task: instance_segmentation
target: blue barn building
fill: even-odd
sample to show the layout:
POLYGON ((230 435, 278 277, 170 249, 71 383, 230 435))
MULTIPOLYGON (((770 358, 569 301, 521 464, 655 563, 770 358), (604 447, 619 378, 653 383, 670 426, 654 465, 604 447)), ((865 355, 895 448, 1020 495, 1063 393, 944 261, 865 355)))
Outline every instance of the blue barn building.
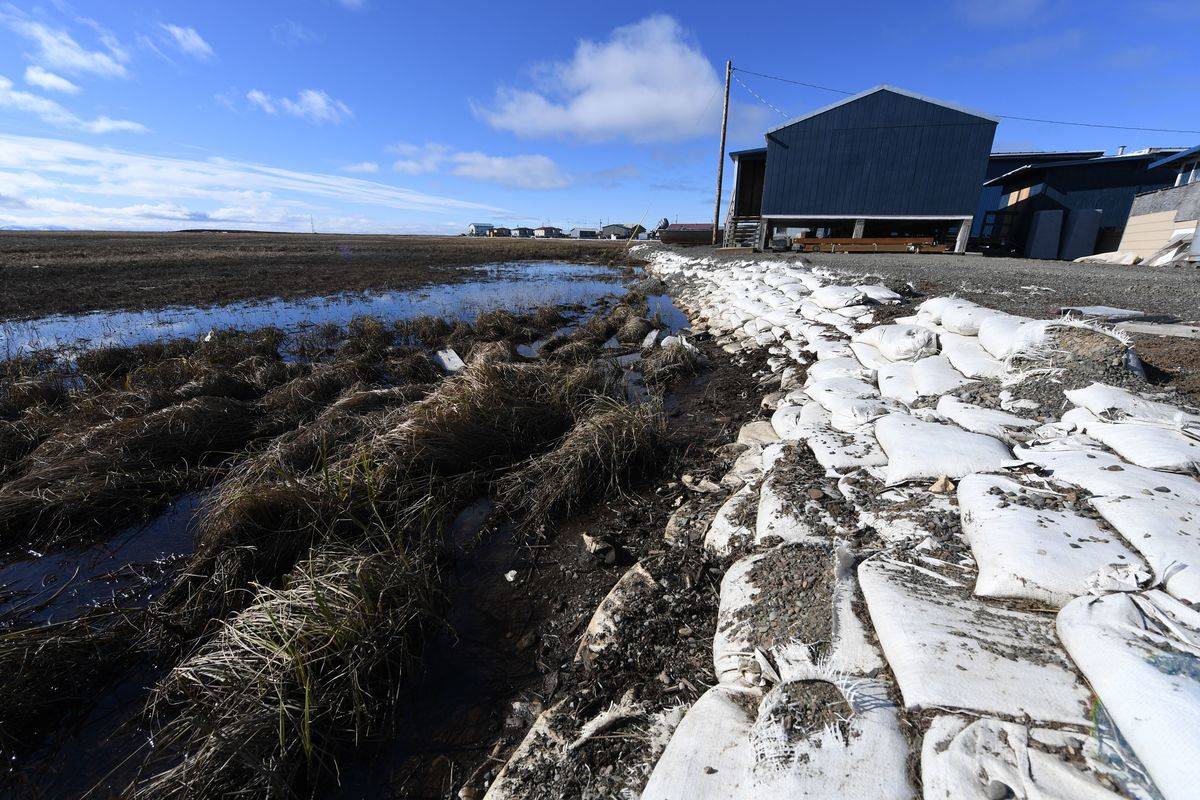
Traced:
POLYGON ((806 247, 841 244, 847 249, 897 249, 913 242, 940 243, 959 252, 965 249, 986 171, 998 118, 889 86, 879 86, 805 115, 766 132, 766 147, 730 153, 737 169, 726 228, 726 246, 753 243, 763 247, 776 233, 784 232, 806 247))

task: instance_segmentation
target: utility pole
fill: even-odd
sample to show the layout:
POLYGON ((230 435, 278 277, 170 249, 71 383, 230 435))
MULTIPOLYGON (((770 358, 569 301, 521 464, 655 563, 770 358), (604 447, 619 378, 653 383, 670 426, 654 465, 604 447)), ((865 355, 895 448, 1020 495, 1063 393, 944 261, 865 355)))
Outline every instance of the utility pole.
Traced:
POLYGON ((712 234, 712 243, 715 247, 718 243, 718 233, 721 209, 724 157, 725 155, 727 125, 729 106, 730 85, 732 69, 732 60, 727 60, 725 77, 724 104, 722 118, 720 142, 720 151, 718 165, 716 187, 716 197, 714 213, 714 222, 712 234))

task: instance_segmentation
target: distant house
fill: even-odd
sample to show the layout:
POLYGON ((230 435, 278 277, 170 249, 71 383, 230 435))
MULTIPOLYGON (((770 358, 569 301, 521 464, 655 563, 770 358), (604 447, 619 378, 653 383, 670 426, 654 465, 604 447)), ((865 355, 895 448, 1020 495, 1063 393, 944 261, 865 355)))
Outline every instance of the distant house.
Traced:
POLYGON ((572 229, 569 234, 570 238, 579 239, 594 239, 598 238, 598 234, 597 229, 577 227, 572 229))
POLYGON ((561 229, 551 226, 542 226, 534 229, 533 234, 534 238, 559 238, 563 237, 563 233, 561 229))
POLYGON ((471 223, 468 228, 468 235, 473 236, 488 236, 490 231, 493 230, 494 226, 488 223, 471 223))
POLYGON ((1157 160, 1149 164, 1147 170, 1174 170, 1173 186, 1139 194, 1135 196, 1118 250, 1124 252, 1133 252, 1145 260, 1172 240, 1191 237, 1193 253, 1200 250, 1196 243, 1200 233, 1200 146, 1157 160))
POLYGON ((631 237, 632 231, 630 227, 620 224, 610 224, 602 227, 600 230, 599 238, 608 239, 626 240, 631 237))
POLYGON ((495 238, 502 238, 509 237, 513 234, 510 229, 506 227, 494 227, 486 234, 490 237, 495 238))
POLYGON ((674 223, 658 230, 658 238, 666 244, 681 244, 698 245, 711 243, 713 227, 711 223, 674 223))
POLYGON ((511 233, 512 237, 529 238, 534 236, 534 231, 532 228, 524 227, 517 227, 512 229, 511 233))

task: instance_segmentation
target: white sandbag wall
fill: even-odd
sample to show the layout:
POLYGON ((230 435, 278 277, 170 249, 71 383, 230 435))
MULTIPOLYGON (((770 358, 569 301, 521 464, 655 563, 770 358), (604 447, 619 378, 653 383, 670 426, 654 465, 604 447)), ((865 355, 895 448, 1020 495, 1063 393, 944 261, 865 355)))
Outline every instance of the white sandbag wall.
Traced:
MULTIPOLYGON (((639 252, 694 323, 729 354, 767 349, 782 389, 772 400, 771 429, 781 441, 763 449, 762 473, 733 493, 704 538, 710 553, 728 558, 713 645, 713 687, 689 709, 650 775, 642 798, 907 798, 915 795, 909 765, 917 763, 924 798, 1190 799, 1200 779, 1200 557, 1200 496, 1195 445, 1200 428, 1198 412, 1102 385, 1065 394, 1066 418, 1034 416, 1013 396, 982 405, 969 392, 981 383, 1022 381, 1018 360, 1053 346, 1060 323, 1019 317, 956 298, 929 298, 904 319, 875 324, 880 311, 903 298, 863 279, 786 261, 713 260, 644 245, 639 252), (752 523, 745 513, 757 493, 752 523)), ((763 444, 761 424, 743 438, 763 444)))

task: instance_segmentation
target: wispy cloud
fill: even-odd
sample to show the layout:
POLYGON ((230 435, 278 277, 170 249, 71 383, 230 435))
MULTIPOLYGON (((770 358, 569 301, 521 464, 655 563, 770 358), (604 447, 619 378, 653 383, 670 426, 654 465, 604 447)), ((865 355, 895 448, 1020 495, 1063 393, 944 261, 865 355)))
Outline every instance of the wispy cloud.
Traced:
POLYGON ((366 4, 365 0, 337 0, 344 7, 350 10, 360 10, 365 8, 366 4))
POLYGON ((564 188, 573 182, 551 158, 541 155, 495 156, 476 151, 456 151, 445 144, 429 143, 421 145, 398 143, 388 147, 386 151, 401 156, 393 164, 393 170, 404 174, 419 175, 440 172, 519 189, 551 189, 564 188))
POLYGON ((29 227, 110 227, 152 229, 179 227, 178 222, 203 220, 228 224, 307 229, 309 214, 317 213, 329 228, 375 230, 388 228, 392 223, 344 209, 344 204, 374 206, 391 215, 397 211, 455 215, 460 212, 506 214, 506 210, 483 204, 424 193, 350 176, 305 172, 219 158, 200 160, 145 155, 55 139, 0 135, 0 179, 8 199, 0 216, 0 224, 29 227), (334 208, 321 204, 328 201, 335 204, 334 208))
POLYGON ((570 181, 553 160, 543 155, 492 156, 479 152, 463 152, 452 155, 452 174, 520 189, 558 189, 570 185, 570 181))
POLYGON ((1000 27, 1030 21, 1046 13, 1048 6, 1048 0, 957 0, 954 6, 955 12, 968 23, 978 27, 1000 27))
POLYGON ((10 5, 0 9, 0 22, 32 43, 37 49, 28 56, 39 65, 72 75, 88 74, 108 78, 123 78, 129 76, 125 64, 129 57, 116 38, 95 24, 105 51, 85 49, 67 31, 30 18, 10 5))
POLYGON ((606 41, 579 41, 572 60, 539 68, 539 88, 500 87, 491 104, 474 104, 475 112, 495 128, 510 131, 524 137, 557 136, 599 141, 624 138, 637 142, 678 141, 712 129, 719 118, 719 102, 714 102, 721 85, 714 68, 680 24, 670 16, 656 15, 615 30, 606 41))
POLYGON ((985 49, 977 55, 959 60, 964 64, 1009 69, 1041 68, 1048 54, 1059 53, 1079 49, 1085 42, 1085 36, 1080 29, 1069 29, 1055 33, 1038 36, 985 49))
POLYGON ((32 114, 47 124, 66 129, 72 129, 97 134, 116 132, 142 133, 148 131, 143 125, 131 121, 114 119, 104 116, 91 120, 84 120, 57 102, 43 96, 14 89, 14 83, 4 76, 0 76, 0 107, 32 114))
POLYGON ((342 167, 342 171, 355 174, 371 174, 378 173, 380 168, 378 163, 371 161, 364 161, 348 164, 342 167))
POLYGON ((293 47, 318 42, 323 37, 296 21, 289 19, 273 26, 271 30, 272 37, 278 44, 288 47, 293 47))
POLYGON ((329 123, 339 123, 353 115, 351 109, 343 102, 318 89, 303 89, 293 98, 273 96, 255 88, 247 93, 246 100, 254 107, 268 114, 284 113, 316 124, 329 123))
POLYGON ((165 39, 176 49, 184 54, 200 60, 207 60, 214 55, 213 49, 194 28, 172 24, 160 24, 165 39))
POLYGON ((69 94, 76 94, 80 91, 80 87, 68 80, 37 65, 32 65, 26 68, 24 75, 26 83, 42 89, 69 94))

